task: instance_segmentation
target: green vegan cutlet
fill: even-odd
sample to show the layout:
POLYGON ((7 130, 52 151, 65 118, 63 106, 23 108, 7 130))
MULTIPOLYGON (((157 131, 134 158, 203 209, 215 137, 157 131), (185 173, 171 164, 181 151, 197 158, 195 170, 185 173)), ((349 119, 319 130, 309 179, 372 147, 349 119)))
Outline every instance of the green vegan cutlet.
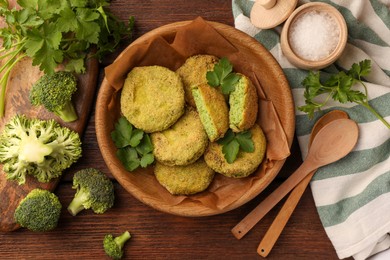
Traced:
POLYGON ((192 163, 199 159, 203 154, 209 142, 208 137, 201 122, 198 114, 195 108, 187 107, 185 114, 172 126, 164 131, 152 133, 150 137, 154 148, 153 153, 156 159, 163 164, 172 166, 175 165, 187 165, 192 163))
POLYGON ((183 84, 179 75, 165 67, 159 66, 147 66, 143 67, 135 67, 129 73, 126 79, 122 90, 121 99, 121 110, 126 119, 137 128, 149 133, 165 130, 174 124, 181 116, 184 112, 185 104, 183 84))
POLYGON ((231 129, 235 132, 240 132, 248 129, 252 127, 255 123, 257 118, 258 106, 258 98, 257 93, 255 87, 249 78, 244 75, 240 74, 240 79, 236 85, 234 90, 230 93, 229 100, 230 109, 229 112, 229 125, 231 129))
POLYGON ((224 136, 229 127, 229 110, 223 94, 215 88, 211 87, 207 84, 203 84, 193 88, 192 93, 195 101, 196 107, 200 117, 201 121, 210 141, 213 142, 224 136))
POLYGON ((259 125, 255 124, 252 128, 247 131, 251 132, 252 139, 254 143, 254 152, 249 152, 239 151, 236 160, 232 163, 228 163, 226 159, 222 150, 223 145, 216 142, 210 143, 204 155, 204 159, 209 167, 215 171, 226 176, 226 177, 241 178, 245 177, 251 174, 256 170, 263 160, 266 150, 266 139, 264 133, 259 125))
POLYGON ((182 79, 185 93, 185 100, 190 106, 195 107, 195 102, 191 92, 192 87, 198 85, 207 83, 206 75, 207 71, 213 70, 215 64, 218 62, 218 57, 211 55, 199 54, 201 55, 195 55, 190 57, 186 59, 185 63, 178 69, 176 71, 182 79))
POLYGON ((215 174, 213 170, 207 166, 203 158, 201 158, 194 163, 184 166, 168 166, 157 162, 154 169, 154 173, 159 183, 168 190, 171 194, 178 195, 189 195, 193 194, 198 193, 205 190, 209 186, 213 179, 215 174))

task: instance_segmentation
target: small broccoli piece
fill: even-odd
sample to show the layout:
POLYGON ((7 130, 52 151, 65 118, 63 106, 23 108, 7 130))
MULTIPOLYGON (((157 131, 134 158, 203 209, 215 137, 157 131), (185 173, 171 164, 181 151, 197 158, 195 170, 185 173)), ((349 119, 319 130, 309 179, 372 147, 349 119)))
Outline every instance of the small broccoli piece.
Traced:
POLYGON ((131 238, 130 232, 126 231, 121 235, 119 236, 114 238, 111 234, 109 234, 104 237, 103 244, 105 252, 108 256, 114 259, 121 259, 123 256, 123 249, 122 251, 125 242, 131 238))
POLYGON ((62 206, 57 196, 49 191, 37 188, 29 192, 27 196, 23 199, 21 201, 15 211, 14 215, 15 221, 23 227, 27 228, 32 231, 48 231, 54 229, 57 225, 60 215, 62 206))
POLYGON ((58 116, 65 122, 71 122, 77 120, 78 118, 76 111, 72 102, 72 95, 76 92, 77 88, 77 80, 75 76, 70 72, 63 71, 59 71, 51 75, 44 74, 32 87, 30 91, 30 101, 32 105, 37 106, 43 105, 47 110, 54 113, 58 116))
POLYGON ((63 170, 69 167, 81 157, 81 142, 78 133, 62 126, 53 120, 30 119, 23 115, 15 115, 5 126, 2 134, 0 137, 0 161, 3 165, 3 171, 5 172, 7 179, 16 180, 20 185, 25 183, 27 174, 31 175, 37 178, 39 182, 48 182, 52 179, 61 176, 63 170))
POLYGON ((99 214, 103 213, 107 210, 113 206, 115 197, 114 194, 114 187, 112 182, 105 174, 98 170, 93 168, 89 168, 78 171, 74 175, 73 180, 73 184, 72 188, 77 190, 75 196, 71 202, 68 207, 68 211, 74 216, 78 214, 82 210, 91 208, 94 212, 99 214))

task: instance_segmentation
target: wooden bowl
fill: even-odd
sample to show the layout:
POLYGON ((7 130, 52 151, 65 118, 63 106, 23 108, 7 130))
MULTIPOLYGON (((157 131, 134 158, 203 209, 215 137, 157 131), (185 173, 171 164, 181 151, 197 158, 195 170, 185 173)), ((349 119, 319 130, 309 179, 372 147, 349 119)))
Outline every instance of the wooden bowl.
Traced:
MULTIPOLYGON (((115 95, 115 91, 105 77, 99 91, 96 107, 96 131, 98 144, 104 159, 112 174, 123 187, 136 198, 142 202, 158 210, 176 215, 195 217, 219 214, 237 208, 257 196, 275 177, 282 167, 288 154, 284 158, 280 158, 274 161, 271 169, 264 175, 252 182, 251 176, 244 180, 228 178, 232 182, 237 183, 236 189, 242 193, 239 197, 231 193, 231 203, 226 204, 223 208, 213 207, 215 196, 208 195, 208 191, 191 196, 202 196, 209 204, 198 203, 193 197, 174 203, 179 197, 171 195, 158 183, 153 173, 153 167, 142 168, 130 173, 126 171, 116 156, 116 149, 110 135, 120 114, 119 95, 115 95), (243 182, 251 182, 251 187, 247 191, 241 188, 243 182), (117 114, 109 113, 107 107, 114 102, 113 110, 117 114)), ((207 22, 240 51, 243 59, 253 69, 260 72, 264 76, 258 79, 260 84, 267 94, 267 99, 272 101, 277 115, 286 135, 282 137, 278 136, 273 138, 286 138, 287 150, 291 147, 295 129, 294 103, 288 83, 280 66, 269 52, 253 38, 242 32, 230 26, 214 22, 207 22)), ((177 30, 188 24, 192 21, 184 21, 170 24, 160 27, 142 36, 129 45, 126 50, 146 41, 152 37, 159 35, 166 39, 172 40, 177 30)), ((219 179, 227 178, 217 173, 219 179)), ((271 142, 268 149, 272 148, 271 142)), ((273 147, 276 151, 279 147, 273 147)), ((214 178, 214 189, 216 181, 214 178)))
MULTIPOLYGON (((284 54, 290 62, 298 68, 318 70, 328 66, 334 62, 339 58, 343 51, 346 45, 348 32, 347 31, 347 26, 344 18, 340 12, 335 8, 329 4, 318 2, 312 2, 304 4, 296 9, 287 20, 283 27, 281 35, 281 48, 284 54), (296 21, 309 12, 316 12, 327 13, 333 18, 337 25, 339 29, 339 34, 338 41, 336 46, 330 54, 318 60, 311 60, 298 55, 291 43, 290 38, 291 29, 296 21)), ((317 37, 314 34, 313 37, 317 37)))

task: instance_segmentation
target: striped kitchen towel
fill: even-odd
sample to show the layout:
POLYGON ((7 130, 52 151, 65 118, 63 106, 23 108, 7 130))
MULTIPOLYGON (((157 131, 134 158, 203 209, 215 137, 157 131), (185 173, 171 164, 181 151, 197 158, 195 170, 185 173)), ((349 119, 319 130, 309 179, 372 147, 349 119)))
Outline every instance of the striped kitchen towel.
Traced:
MULTIPOLYGON (((358 144, 348 156, 337 162, 318 170, 311 183, 312 192, 320 218, 327 233, 340 259, 352 256, 356 259, 364 259, 380 251, 390 248, 390 169, 390 130, 365 108, 354 103, 339 104, 333 101, 320 112, 316 112, 314 117, 311 121, 307 115, 296 109, 296 131, 303 158, 306 156, 309 136, 313 126, 317 119, 325 113, 334 109, 340 109, 346 111, 352 119, 358 123, 360 132, 358 144)), ((357 63, 365 59, 371 60, 372 68, 370 75, 365 78, 368 89, 369 103, 390 123, 390 0, 362 0, 358 1, 338 0, 326 0, 325 2, 337 8, 345 18, 348 26, 348 42, 345 50, 340 58, 332 65, 322 70, 321 74, 349 69, 353 63, 357 63)), ((288 62, 281 51, 279 39, 282 25, 276 28, 267 30, 261 30, 251 25, 249 17, 255 0, 232 0, 232 6, 235 23, 235 27, 254 37, 270 51, 282 67, 290 85, 296 106, 304 105, 302 80, 308 75, 308 71, 296 68, 288 62)), ((299 1, 299 5, 310 1, 299 1)))

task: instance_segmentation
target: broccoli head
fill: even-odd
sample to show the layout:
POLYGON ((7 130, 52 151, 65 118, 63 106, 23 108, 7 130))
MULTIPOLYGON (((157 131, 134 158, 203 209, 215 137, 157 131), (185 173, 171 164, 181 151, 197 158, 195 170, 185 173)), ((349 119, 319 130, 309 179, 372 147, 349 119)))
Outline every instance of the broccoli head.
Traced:
POLYGON ((128 231, 126 231, 121 235, 119 236, 114 238, 111 234, 109 234, 104 237, 103 244, 105 252, 107 255, 114 259, 121 259, 123 256, 123 247, 126 241, 130 239, 131 235, 128 231))
POLYGON ((23 227, 27 228, 32 231, 48 231, 54 229, 57 225, 60 215, 62 206, 57 196, 49 191, 37 188, 30 191, 26 197, 22 199, 15 211, 14 215, 15 221, 23 227))
POLYGON ((58 71, 51 75, 44 74, 32 87, 30 91, 30 101, 32 105, 37 106, 43 105, 47 110, 54 113, 58 116, 65 122, 71 122, 77 120, 78 118, 76 111, 72 102, 72 96, 77 89, 77 80, 75 76, 70 72, 62 71, 58 71))
POLYGON ((0 137, 0 161, 3 165, 3 170, 6 175, 7 179, 16 180, 20 185, 25 183, 27 174, 31 175, 37 178, 39 182, 49 182, 52 178, 56 178, 61 175, 63 170, 69 167, 81 157, 81 142, 78 133, 62 126, 53 120, 30 119, 23 115, 15 115, 5 126, 2 134, 0 137))
POLYGON ((98 170, 93 168, 89 168, 78 171, 74 174, 73 181, 73 189, 76 189, 76 193, 75 196, 71 202, 68 207, 68 211, 74 216, 78 214, 82 210, 91 208, 95 213, 103 213, 107 210, 113 206, 115 197, 114 194, 114 187, 112 182, 105 174, 98 170))

